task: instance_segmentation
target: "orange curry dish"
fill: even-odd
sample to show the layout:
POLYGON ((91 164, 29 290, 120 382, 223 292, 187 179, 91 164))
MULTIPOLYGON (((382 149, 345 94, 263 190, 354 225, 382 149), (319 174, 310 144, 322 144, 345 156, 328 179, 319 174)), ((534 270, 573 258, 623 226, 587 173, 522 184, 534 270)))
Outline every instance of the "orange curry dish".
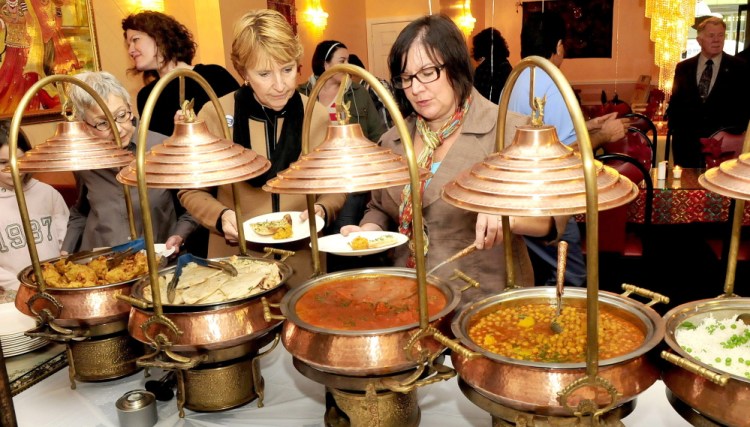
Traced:
MULTIPOLYGON (((336 330, 360 331, 384 329, 408 325, 419 322, 419 309, 418 292, 416 279, 404 277, 383 275, 367 275, 331 280, 314 287, 301 296, 294 307, 300 320, 317 327, 336 330)), ((447 304, 447 298, 437 286, 427 284, 428 314, 432 316, 440 312, 447 304)))
MULTIPOLYGON (((501 307, 474 320, 469 328, 469 337, 477 344, 483 348, 497 354, 515 359, 539 362, 566 363, 584 362, 586 353, 586 312, 585 307, 564 306, 558 321, 564 329, 561 333, 555 335, 550 326, 555 314, 555 305, 541 303, 501 307)), ((645 340, 645 333, 633 323, 619 316, 611 309, 605 306, 600 306, 600 314, 598 338, 599 344, 599 358, 603 360, 626 354, 638 348, 645 340)))

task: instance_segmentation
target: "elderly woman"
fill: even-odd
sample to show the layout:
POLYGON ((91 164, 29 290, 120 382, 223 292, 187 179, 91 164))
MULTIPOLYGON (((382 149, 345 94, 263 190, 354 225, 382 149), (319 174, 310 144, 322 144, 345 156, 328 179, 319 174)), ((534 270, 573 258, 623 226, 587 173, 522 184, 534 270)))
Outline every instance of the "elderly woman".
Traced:
MULTIPOLYGON (((285 19, 280 13, 270 10, 257 10, 246 13, 235 26, 231 57, 234 67, 244 80, 244 84, 239 90, 220 99, 224 111, 231 117, 233 140, 272 161, 271 169, 262 175, 240 184, 241 210, 245 220, 262 214, 284 211, 302 211, 301 220, 307 220, 306 197, 301 195, 281 195, 264 192, 261 187, 300 156, 304 109, 309 99, 296 91, 296 77, 302 54, 302 46, 285 19)), ((209 257, 225 256, 237 253, 238 225, 233 209, 232 187, 226 184, 213 193, 210 189, 186 190, 180 191, 180 200, 189 212, 211 231, 208 253, 209 257)), ((312 268, 308 240, 303 240, 275 246, 298 252, 289 262, 296 272, 289 282, 293 285, 301 283, 309 278, 312 268)), ((329 222, 334 220, 345 199, 344 194, 330 194, 318 197, 315 206, 315 214, 329 222)), ((310 139, 311 149, 323 142, 328 121, 324 106, 317 105, 313 112, 310 139)), ((206 121, 213 134, 222 135, 223 117, 219 117, 213 104, 208 104, 200 111, 199 118, 206 121)), ((263 245, 248 243, 248 251, 257 255, 262 254, 263 245)))
MULTIPOLYGON (((74 172, 79 193, 77 201, 71 208, 67 231, 63 244, 63 250, 69 253, 125 243, 130 238, 128 216, 122 186, 116 179, 118 168, 78 171, 74 172)), ((175 192, 161 189, 148 190, 155 241, 166 243, 167 247, 178 250, 185 240, 197 226, 197 222, 190 217, 178 203, 175 192)), ((102 97, 114 118, 119 136, 128 150, 135 151, 136 120, 133 115, 130 94, 114 76, 106 72, 87 72, 76 75, 102 97)), ((69 94, 79 118, 89 125, 91 133, 99 137, 114 140, 113 131, 101 108, 89 94, 79 86, 72 86, 69 94)), ((134 218, 138 234, 142 234, 142 223, 137 189, 133 186, 130 190, 133 203, 134 218)), ((149 131, 146 142, 148 149, 161 142, 167 137, 149 131)))
MULTIPOLYGON (((505 285, 505 268, 500 217, 474 213, 457 208, 443 201, 440 196, 442 187, 454 179, 458 173, 489 156, 495 149, 497 107, 473 89, 469 51, 461 32, 447 16, 432 15, 415 20, 399 34, 389 54, 389 66, 396 97, 412 137, 420 166, 431 169, 434 175, 418 189, 405 186, 374 191, 367 211, 359 226, 342 227, 342 235, 359 229, 376 231, 397 229, 408 236, 423 230, 412 230, 411 191, 423 191, 424 232, 428 238, 426 263, 428 269, 472 243, 483 250, 456 261, 452 267, 458 268, 480 282, 482 290, 465 292, 463 299, 467 301, 482 294, 499 292, 505 285)), ((534 285, 533 272, 522 234, 542 236, 552 232, 552 218, 512 218, 510 222, 513 235, 512 243, 517 285, 534 285)), ((391 128, 381 139, 383 146, 403 155, 404 147, 396 128, 391 128)), ((396 248, 394 261, 396 265, 414 266, 414 255, 407 244, 396 248)), ((449 273, 453 268, 435 271, 439 275, 449 273)))

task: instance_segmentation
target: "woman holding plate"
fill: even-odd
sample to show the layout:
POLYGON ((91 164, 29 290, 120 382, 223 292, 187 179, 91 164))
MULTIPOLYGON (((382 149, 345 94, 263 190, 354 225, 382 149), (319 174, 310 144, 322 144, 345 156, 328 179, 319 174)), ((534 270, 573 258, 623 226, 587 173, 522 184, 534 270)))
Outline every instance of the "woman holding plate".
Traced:
MULTIPOLYGON (((454 207, 441 199, 441 188, 453 180, 457 174, 489 156, 495 150, 497 107, 475 90, 472 85, 472 70, 468 48, 460 29, 446 16, 433 15, 414 20, 400 33, 392 47, 388 60, 395 96, 412 137, 419 166, 432 170, 433 177, 421 185, 426 244, 427 270, 473 243, 481 251, 458 260, 450 268, 436 270, 437 276, 458 268, 480 283, 481 289, 464 292, 462 299, 467 301, 483 294, 493 294, 505 288, 505 268, 500 217, 474 213, 454 207)), ((411 186, 373 190, 371 202, 359 226, 344 226, 341 231, 345 236, 354 231, 377 231, 397 229, 401 233, 411 237, 413 233, 412 225, 411 186)), ((544 236, 554 231, 551 217, 531 218, 511 217, 510 221, 513 238, 513 261, 518 285, 529 286, 534 285, 533 272, 522 235, 544 236)), ((393 263, 398 266, 416 267, 414 253, 409 244, 395 248, 393 263)), ((404 148, 397 129, 392 127, 380 140, 383 146, 403 155, 404 148)))
MULTIPOLYGON (((249 226, 245 237, 248 241, 248 252, 252 255, 263 256, 263 247, 269 245, 298 252, 289 262, 295 272, 288 283, 292 285, 301 284, 309 278, 312 271, 309 243, 301 231, 309 229, 307 224, 306 197, 302 195, 283 195, 267 193, 261 187, 279 172, 288 168, 301 154, 302 125, 305 108, 309 98, 296 92, 296 78, 302 55, 302 47, 291 27, 280 13, 266 9, 247 12, 235 26, 231 57, 234 67, 244 80, 244 85, 238 90, 220 98, 235 143, 242 145, 269 159, 272 168, 262 175, 239 184, 241 207, 244 219, 255 218, 251 222, 281 220, 286 212, 291 212, 294 224, 304 223, 304 227, 292 227, 292 237, 275 240, 283 244, 274 244, 273 237, 257 235, 249 226)), ((213 189, 182 190, 179 194, 181 202, 191 214, 210 230, 208 257, 219 257, 237 254, 238 226, 233 207, 232 186, 226 185, 213 189)), ((344 203, 345 194, 329 194, 318 197, 315 206, 315 214, 330 224, 344 203)), ((310 139, 311 149, 323 142, 328 123, 325 106, 317 105, 312 114, 310 139)), ((199 118, 206 121, 211 132, 217 135, 223 135, 222 124, 212 103, 206 104, 199 114, 199 118)))

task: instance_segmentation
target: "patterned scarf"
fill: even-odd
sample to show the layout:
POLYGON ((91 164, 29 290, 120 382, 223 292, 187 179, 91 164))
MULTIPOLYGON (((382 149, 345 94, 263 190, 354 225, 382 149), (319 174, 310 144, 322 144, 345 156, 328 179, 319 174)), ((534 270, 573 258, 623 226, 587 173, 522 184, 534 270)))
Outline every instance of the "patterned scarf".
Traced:
MULTIPOLYGON (((417 159, 417 166, 430 170, 432 166, 434 151, 462 125, 463 119, 471 104, 472 97, 468 96, 462 107, 456 109, 452 117, 442 125, 440 129, 435 132, 431 131, 423 117, 417 116, 417 128, 423 142, 423 148, 417 159)), ((409 237, 410 254, 406 266, 410 268, 416 268, 415 250, 413 236, 413 210, 410 184, 406 184, 402 191, 399 212, 399 232, 409 237)), ((423 230, 425 248, 423 253, 427 254, 429 242, 425 230, 423 230)), ((420 195, 424 195, 427 180, 420 181, 420 195)))

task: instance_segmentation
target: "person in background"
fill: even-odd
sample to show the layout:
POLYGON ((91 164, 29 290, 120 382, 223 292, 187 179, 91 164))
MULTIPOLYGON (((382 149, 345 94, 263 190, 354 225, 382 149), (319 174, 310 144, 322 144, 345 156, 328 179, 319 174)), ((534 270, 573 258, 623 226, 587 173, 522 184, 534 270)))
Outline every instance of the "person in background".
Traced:
MULTIPOLYGON (((142 73, 145 85, 137 94, 137 109, 139 118, 142 114, 147 100, 160 77, 177 68, 191 69, 205 79, 219 98, 240 88, 238 82, 224 67, 214 64, 192 64, 196 51, 196 44, 190 31, 171 16, 155 11, 144 11, 127 16, 122 22, 122 27, 130 56, 133 60, 133 72, 142 73)), ((176 78, 166 86, 156 102, 149 125, 149 130, 169 136, 174 132, 174 113, 180 109, 179 82, 176 78)), ((205 90, 192 78, 185 78, 184 100, 194 100, 193 110, 197 113, 210 99, 205 90)), ((200 226, 192 233, 185 245, 186 250, 195 255, 205 257, 208 244, 208 230, 200 226)))
MULTIPOLYGON (((567 266, 565 274, 565 284, 580 286, 585 285, 586 271, 585 260, 583 255, 580 231, 573 217, 558 217, 555 222, 560 226, 554 240, 526 238, 526 243, 533 259, 540 284, 554 284, 556 279, 557 265, 557 240, 565 240, 568 244, 567 266)), ((534 55, 549 59, 555 66, 560 67, 564 58, 565 49, 564 45, 567 33, 564 20, 558 13, 551 11, 531 13, 523 26, 521 37, 521 54, 523 58, 534 55)), ((548 74, 536 67, 534 89, 534 97, 546 98, 544 109, 544 123, 555 126, 560 142, 577 149, 577 136, 574 129, 572 118, 559 90, 548 74)), ((625 134, 624 124, 614 113, 589 120, 586 124, 593 149, 604 143, 621 139, 625 134)), ((529 103, 530 71, 528 67, 521 73, 514 86, 504 90, 512 90, 509 102, 508 110, 525 115, 531 115, 531 107, 529 103)))
MULTIPOLYGON (((74 172, 79 195, 71 210, 63 250, 68 253, 125 243, 130 239, 129 222, 122 185, 116 179, 119 168, 84 170, 74 172)), ((175 191, 160 189, 148 189, 154 238, 156 243, 165 243, 168 249, 174 248, 177 253, 187 237, 197 226, 197 222, 181 208, 177 200, 175 191)), ((133 116, 130 94, 112 74, 105 72, 86 72, 74 76, 89 85, 102 98, 113 115, 120 138, 126 149, 135 152, 137 129, 137 121, 133 116)), ((88 125, 92 134, 98 137, 114 140, 113 130, 103 111, 90 94, 77 85, 71 85, 69 96, 74 105, 78 118, 88 125)), ((133 205, 133 213, 138 236, 143 234, 142 218, 137 187, 129 187, 133 205)), ((146 143, 147 150, 162 142, 167 136, 148 131, 146 143)))
MULTIPOLYGON (((389 127, 393 126, 393 122, 387 109, 383 101, 380 97, 363 78, 359 83, 367 89, 381 119, 386 126, 389 127)), ((367 69, 359 57, 355 54, 349 54, 349 63, 360 67, 364 69, 367 69)), ((392 88, 390 84, 387 80, 378 78, 379 82, 383 85, 388 92, 392 95, 392 88)))
MULTIPOLYGON (((4 213, 0 218, 0 268, 0 302, 7 302, 4 296, 11 297, 10 293, 19 288, 18 273, 31 264, 26 237, 24 231, 11 173, 1 171, 9 164, 10 150, 10 122, 4 119, 0 124, 0 209, 4 213)), ((60 193, 49 185, 32 178, 31 174, 25 174, 21 177, 29 218, 34 235, 39 261, 59 257, 68 222, 69 211, 60 193)), ((17 154, 20 158, 31 146, 22 131, 18 135, 17 154)))
MULTIPOLYGON (((447 268, 436 270, 435 275, 447 277, 456 267, 481 283, 481 289, 472 289, 461 294, 466 302, 478 296, 496 293, 505 287, 505 269, 502 227, 499 216, 472 213, 449 204, 440 197, 442 188, 460 173, 488 157, 495 149, 497 107, 478 93, 472 84, 472 68, 468 49, 461 30, 445 14, 421 17, 407 25, 396 38, 389 55, 388 62, 397 101, 413 139, 419 165, 433 172, 432 178, 416 189, 406 186, 393 187, 373 191, 371 201, 359 226, 344 226, 340 232, 344 235, 360 230, 375 231, 396 230, 408 236, 424 232, 427 237, 426 260, 427 270, 471 244, 482 250, 458 260, 447 268), (425 230, 412 230, 412 220, 411 191, 421 191, 423 195, 423 213, 425 230)), ((551 230, 551 217, 511 217, 510 222, 513 234, 513 261, 518 285, 533 286, 533 272, 521 234, 544 236, 551 230)), ((395 248, 393 264, 399 266, 416 267, 414 253, 407 244, 395 248)), ((392 127, 381 139, 382 146, 404 156, 404 147, 397 129, 392 127)))
POLYGON ((704 168, 705 163, 699 138, 708 138, 717 130, 728 127, 739 127, 744 130, 750 118, 750 105, 746 101, 750 95, 750 71, 747 63, 723 52, 726 25, 721 18, 712 16, 702 20, 697 26, 697 41, 701 48, 700 54, 680 62, 676 68, 672 93, 666 113, 669 131, 672 135, 672 142, 674 163, 682 167, 695 168, 704 168))
POLYGON ((473 37, 472 58, 479 63, 475 70, 474 79, 474 85, 481 94, 495 104, 499 104, 500 95, 506 81, 512 70, 512 66, 508 60, 509 54, 508 44, 501 34, 496 28, 488 27, 477 34, 473 37))
MULTIPOLYGON (((219 99, 224 110, 233 124, 230 128, 234 142, 250 149, 272 161, 270 170, 259 176, 239 184, 243 221, 262 214, 284 211, 301 211, 301 220, 306 221, 308 217, 306 195, 273 194, 262 190, 262 186, 297 159, 301 153, 301 145, 303 118, 306 104, 313 101, 296 91, 297 72, 303 53, 302 46, 282 14, 272 10, 262 9, 248 12, 235 25, 231 54, 232 63, 245 82, 240 89, 219 99)), ((227 256, 237 254, 238 225, 234 210, 232 186, 225 185, 214 189, 181 190, 179 194, 181 202, 190 213, 211 231, 208 252, 209 257, 227 256)), ((298 285, 309 279, 312 270, 309 241, 303 240, 273 246, 283 249, 294 250, 298 253, 287 261, 295 272, 287 284, 298 285)), ((333 222, 345 199, 344 194, 328 194, 317 197, 314 213, 329 223, 333 222)), ((316 105, 310 125, 310 150, 323 142, 329 120, 324 106, 316 105)), ((212 103, 207 105, 198 115, 214 134, 221 134, 225 118, 218 115, 212 103)), ((263 255, 263 244, 248 242, 248 251, 255 256, 263 255)), ((325 256, 320 261, 324 266, 325 256)))
MULTIPOLYGON (((352 81, 346 89, 343 99, 343 103, 348 103, 351 116, 350 123, 359 123, 362 128, 365 138, 377 142, 386 129, 384 123, 380 118, 376 107, 367 89, 360 84, 352 81)), ((350 55, 347 48, 343 43, 333 40, 319 42, 313 54, 312 63, 313 74, 307 83, 301 85, 298 89, 302 94, 309 96, 318 78, 327 70, 337 64, 347 63, 350 55)), ((349 194, 342 209, 330 228, 335 235, 344 225, 358 224, 363 215, 370 196, 369 191, 349 194)), ((318 95, 318 102, 328 107, 331 122, 337 125, 338 121, 336 110, 335 99, 344 75, 340 73, 325 82, 318 95)), ((331 254, 328 258, 329 262, 328 267, 329 271, 367 266, 373 260, 369 258, 343 257, 331 254)))

